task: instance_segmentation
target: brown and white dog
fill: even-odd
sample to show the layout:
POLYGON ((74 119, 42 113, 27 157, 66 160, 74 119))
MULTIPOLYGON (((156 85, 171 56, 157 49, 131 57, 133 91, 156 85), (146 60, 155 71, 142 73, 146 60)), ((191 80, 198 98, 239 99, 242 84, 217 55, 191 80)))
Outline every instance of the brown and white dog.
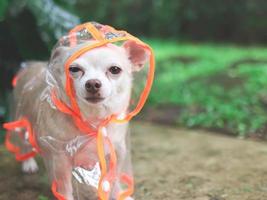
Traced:
MULTIPOLYGON (((87 156, 82 154, 78 155, 75 163, 65 154, 57 153, 51 149, 56 148, 60 148, 59 141, 71 141, 75 137, 84 135, 77 128, 70 117, 59 111, 54 106, 50 96, 52 87, 56 87, 59 97, 67 103, 68 99, 65 93, 65 81, 64 62, 69 55, 73 52, 73 49, 67 47, 55 49, 49 63, 37 62, 33 62, 25 63, 26 67, 22 69, 17 84, 14 91, 16 106, 16 119, 26 116, 33 126, 33 129, 36 134, 38 144, 45 153, 42 154, 50 176, 64 183, 57 188, 58 192, 62 194, 68 200, 74 200, 72 184, 72 171, 75 166, 81 166, 91 169, 94 164, 87 156), (46 143, 40 140, 43 138, 56 138, 54 147, 52 142, 46 142, 52 147, 47 147, 46 143)), ((122 113, 127 111, 131 95, 133 73, 140 70, 149 58, 149 52, 140 45, 132 41, 127 41, 121 46, 117 46, 113 44, 109 44, 91 50, 74 60, 69 69, 76 93, 77 102, 83 117, 92 126, 96 126, 106 117, 114 113, 122 113)), ((123 124, 111 124, 107 126, 107 131, 108 135, 115 147, 118 158, 118 171, 124 161, 127 153, 126 144, 127 123, 123 124)), ((32 157, 22 163, 22 170, 27 173, 35 172, 39 169, 36 162, 32 157)), ((23 149, 31 148, 26 141, 23 149)), ((95 150, 88 147, 87 151, 95 151, 95 150)), ((25 132, 25 138, 27 138, 27 132, 25 132)))

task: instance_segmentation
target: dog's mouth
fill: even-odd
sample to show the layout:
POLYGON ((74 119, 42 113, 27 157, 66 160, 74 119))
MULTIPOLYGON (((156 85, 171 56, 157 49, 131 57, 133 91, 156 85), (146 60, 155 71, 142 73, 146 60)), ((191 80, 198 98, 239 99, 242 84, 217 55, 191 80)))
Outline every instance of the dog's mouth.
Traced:
POLYGON ((90 103, 96 104, 101 102, 106 98, 100 97, 86 97, 85 99, 90 103))

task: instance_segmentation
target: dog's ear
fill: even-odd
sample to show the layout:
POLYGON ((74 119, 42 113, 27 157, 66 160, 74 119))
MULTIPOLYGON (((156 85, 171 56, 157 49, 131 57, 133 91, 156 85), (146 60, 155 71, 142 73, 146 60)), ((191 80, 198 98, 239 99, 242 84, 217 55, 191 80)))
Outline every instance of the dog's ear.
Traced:
POLYGON ((69 47, 58 47, 54 49, 53 50, 50 58, 50 62, 51 61, 58 59, 60 57, 62 57, 65 53, 66 55, 69 49, 69 47))
POLYGON ((133 66, 133 71, 140 71, 144 66, 147 61, 148 61, 150 54, 149 50, 148 50, 143 46, 139 44, 134 41, 126 41, 123 45, 123 47, 126 51, 128 58, 131 62, 133 66))
POLYGON ((63 73, 64 71, 64 64, 67 58, 70 53, 70 48, 68 47, 61 47, 63 46, 53 49, 49 62, 49 65, 48 65, 51 71, 56 76, 63 73))

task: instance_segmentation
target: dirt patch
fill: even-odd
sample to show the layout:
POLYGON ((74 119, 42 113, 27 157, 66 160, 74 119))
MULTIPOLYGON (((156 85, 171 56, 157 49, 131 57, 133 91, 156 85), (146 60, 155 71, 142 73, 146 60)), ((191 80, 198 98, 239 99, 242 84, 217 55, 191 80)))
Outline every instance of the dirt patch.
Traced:
POLYGON ((169 62, 173 62, 171 63, 178 62, 179 62, 185 65, 193 63, 198 61, 199 59, 199 58, 191 56, 179 55, 175 56, 172 56, 167 59, 165 59, 169 62))
MULTIPOLYGON (((43 167, 41 164, 41 169, 38 174, 28 175, 22 174, 19 163, 16 162, 14 157, 8 152, 6 150, 2 145, 0 148, 0 155, 1 159, 0 166, 0 172, 1 170, 0 177, 1 182, 0 189, 0 200, 9 200, 13 199, 24 200, 37 200, 43 195, 47 196, 49 199, 53 199, 48 185, 48 181, 43 167)), ((39 163, 41 163, 40 160, 39 158, 39 163)))
POLYGON ((135 166, 137 187, 136 194, 137 199, 163 199, 167 200, 171 199, 198 200, 267 200, 267 147, 265 143, 242 140, 212 134, 208 132, 191 130, 171 129, 165 126, 156 126, 152 124, 135 124, 133 131, 133 146, 136 147, 134 151, 134 160, 135 166))
MULTIPOLYGON (((153 124, 136 122, 132 124, 132 136, 133 160, 135 172, 136 190, 135 195, 137 200, 211 200, 267 200, 267 147, 266 143, 262 143, 237 139, 218 135, 208 132, 192 130, 176 129, 165 126, 160 126, 153 124)), ((14 160, 14 158, 1 147, 0 150, 1 161, 0 166, 1 171, 0 176, 1 183, 0 188, 0 200, 7 200, 13 199, 26 200, 34 200, 41 196, 45 196, 49 199, 53 199, 48 185, 44 170, 35 175, 22 175, 19 165, 14 160)))
POLYGON ((207 86, 212 85, 217 85, 222 86, 225 90, 229 90, 234 88, 237 87, 243 87, 244 82, 245 84, 246 78, 244 77, 234 77, 230 75, 227 71, 223 71, 215 74, 211 76, 205 77, 201 77, 197 80, 194 81, 203 81, 207 86))
POLYGON ((151 106, 144 108, 143 112, 139 115, 138 114, 137 119, 141 121, 143 120, 151 122, 163 124, 168 125, 173 125, 177 124, 178 118, 182 111, 182 109, 180 106, 167 104, 161 104, 163 105, 155 106, 151 106))

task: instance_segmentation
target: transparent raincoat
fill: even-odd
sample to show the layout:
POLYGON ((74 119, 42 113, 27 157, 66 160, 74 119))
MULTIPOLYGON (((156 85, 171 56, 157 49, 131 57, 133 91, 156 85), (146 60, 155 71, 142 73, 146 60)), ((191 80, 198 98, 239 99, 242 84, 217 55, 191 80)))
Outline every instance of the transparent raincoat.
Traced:
POLYGON ((112 138, 113 130, 127 131, 127 122, 141 110, 148 96, 152 85, 154 73, 154 56, 152 50, 149 46, 127 32, 116 30, 109 26, 93 22, 80 25, 71 30, 68 34, 60 39, 54 48, 49 63, 27 63, 28 67, 23 68, 13 80, 15 99, 14 121, 3 125, 7 130, 6 140, 5 142, 7 149, 14 153, 18 161, 24 161, 39 153, 43 157, 51 181, 53 194, 58 199, 65 200, 99 199, 103 200, 116 199, 120 200, 129 198, 133 193, 134 185, 131 164, 129 143, 127 137, 123 137, 115 142, 112 138), (93 49, 110 44, 122 46, 126 41, 130 41, 140 46, 149 53, 149 58, 146 63, 142 63, 143 68, 133 73, 131 92, 131 96, 126 102, 122 102, 125 106, 124 110, 118 113, 112 113, 100 120, 98 124, 93 124, 83 116, 77 101, 77 95, 69 69, 72 62, 76 59, 93 49), (58 49, 67 47, 69 51, 62 56, 58 56, 58 49), (57 77, 61 70, 64 74, 64 83, 57 77))

